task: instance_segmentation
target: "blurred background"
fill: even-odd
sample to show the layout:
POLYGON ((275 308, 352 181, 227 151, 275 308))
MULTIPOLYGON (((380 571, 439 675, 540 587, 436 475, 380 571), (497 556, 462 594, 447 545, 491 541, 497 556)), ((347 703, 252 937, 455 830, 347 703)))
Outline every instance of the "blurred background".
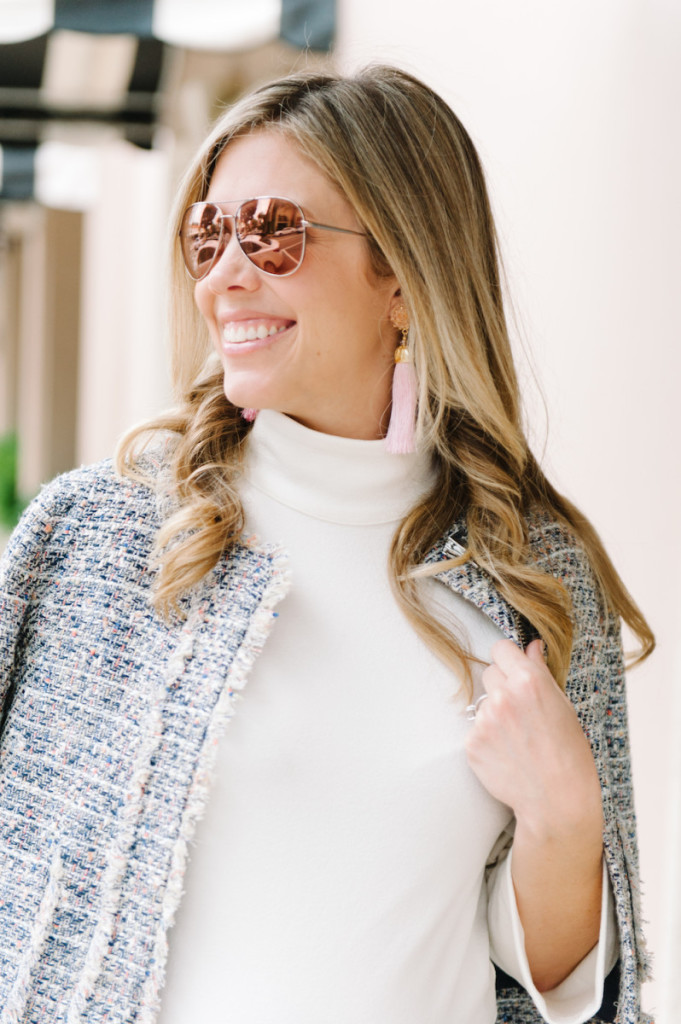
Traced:
POLYGON ((122 430, 170 404, 164 335, 166 224, 171 197, 184 164, 217 113, 249 87, 296 68, 328 64, 346 71, 374 60, 396 63, 426 80, 450 102, 474 138, 485 165, 501 237, 512 305, 513 333, 533 445, 556 485, 581 506, 601 533, 620 571, 659 636, 658 652, 629 678, 631 728, 646 919, 657 979, 645 988, 644 1005, 664 1024, 678 1022, 681 1002, 681 693, 680 597, 675 584, 681 565, 679 530, 681 418, 678 297, 681 274, 681 143, 678 111, 681 99, 681 7, 676 0, 477 0, 476 4, 434 0, 86 0, 0 0, 0 528, 6 535, 23 503, 57 472, 110 455, 122 430))

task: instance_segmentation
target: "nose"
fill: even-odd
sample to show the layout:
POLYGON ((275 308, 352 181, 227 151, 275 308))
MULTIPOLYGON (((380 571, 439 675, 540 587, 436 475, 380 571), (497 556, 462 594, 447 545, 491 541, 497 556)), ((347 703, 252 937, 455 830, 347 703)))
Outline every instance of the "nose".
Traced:
POLYGON ((235 288, 242 288, 249 291, 255 290, 261 281, 257 270, 240 248, 235 231, 231 229, 222 252, 203 281, 213 293, 220 293, 235 288))

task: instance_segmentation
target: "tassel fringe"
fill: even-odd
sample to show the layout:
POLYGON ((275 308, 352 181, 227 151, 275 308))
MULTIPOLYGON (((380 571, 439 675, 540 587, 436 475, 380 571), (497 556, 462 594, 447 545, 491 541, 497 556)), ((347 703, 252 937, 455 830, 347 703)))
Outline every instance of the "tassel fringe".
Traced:
POLYGON ((395 365, 392 386, 392 406, 389 427, 385 440, 386 448, 391 454, 408 454, 415 451, 415 427, 417 396, 416 374, 411 356, 406 345, 400 345, 395 352, 395 365))

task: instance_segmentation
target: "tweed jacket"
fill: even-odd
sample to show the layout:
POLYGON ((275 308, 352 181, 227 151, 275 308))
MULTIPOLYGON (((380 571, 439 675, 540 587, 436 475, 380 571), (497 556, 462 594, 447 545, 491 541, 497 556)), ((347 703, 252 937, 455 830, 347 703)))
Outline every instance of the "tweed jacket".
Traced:
MULTIPOLYGON (((0 1024, 105 1024, 152 1024, 159 1010, 169 932, 179 902, 189 843, 208 797, 211 772, 219 738, 238 705, 248 671, 262 647, 288 587, 285 552, 245 540, 217 564, 182 603, 183 618, 167 623, 151 608, 149 553, 167 505, 158 488, 118 478, 109 461, 58 477, 31 503, 0 562, 0 699, 4 707, 0 751, 0 1024)), ((640 1024, 639 987, 648 970, 639 912, 637 857, 619 623, 601 604, 584 552, 566 529, 542 513, 529 521, 532 555, 539 567, 561 578, 574 600, 575 641, 567 690, 591 744, 602 785, 605 814, 605 852, 616 903, 620 946, 617 1024, 640 1024)), ((440 581, 477 605, 517 644, 528 641, 527 623, 500 596, 488 575, 470 560, 454 569, 446 563, 466 549, 465 525, 458 522, 429 555, 429 562, 444 562, 440 581)), ((498 976, 498 1024, 537 1024, 541 1019, 526 993, 504 975, 498 976)), ((146 457, 148 470, 163 462, 159 454, 146 457)), ((602 1007, 600 1020, 616 1019, 602 1007)))

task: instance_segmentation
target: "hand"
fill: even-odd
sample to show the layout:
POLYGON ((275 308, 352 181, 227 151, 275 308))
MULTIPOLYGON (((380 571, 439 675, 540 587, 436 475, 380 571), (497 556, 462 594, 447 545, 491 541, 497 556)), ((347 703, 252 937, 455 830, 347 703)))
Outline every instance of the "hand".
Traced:
POLYGON ((466 742, 468 761, 476 776, 492 796, 511 807, 522 830, 543 842, 587 832, 600 837, 602 830, 602 810, 599 780, 590 747, 571 703, 557 685, 544 662, 540 640, 533 641, 524 652, 508 639, 496 643, 492 649, 493 663, 481 674, 488 698, 481 703, 466 742))

